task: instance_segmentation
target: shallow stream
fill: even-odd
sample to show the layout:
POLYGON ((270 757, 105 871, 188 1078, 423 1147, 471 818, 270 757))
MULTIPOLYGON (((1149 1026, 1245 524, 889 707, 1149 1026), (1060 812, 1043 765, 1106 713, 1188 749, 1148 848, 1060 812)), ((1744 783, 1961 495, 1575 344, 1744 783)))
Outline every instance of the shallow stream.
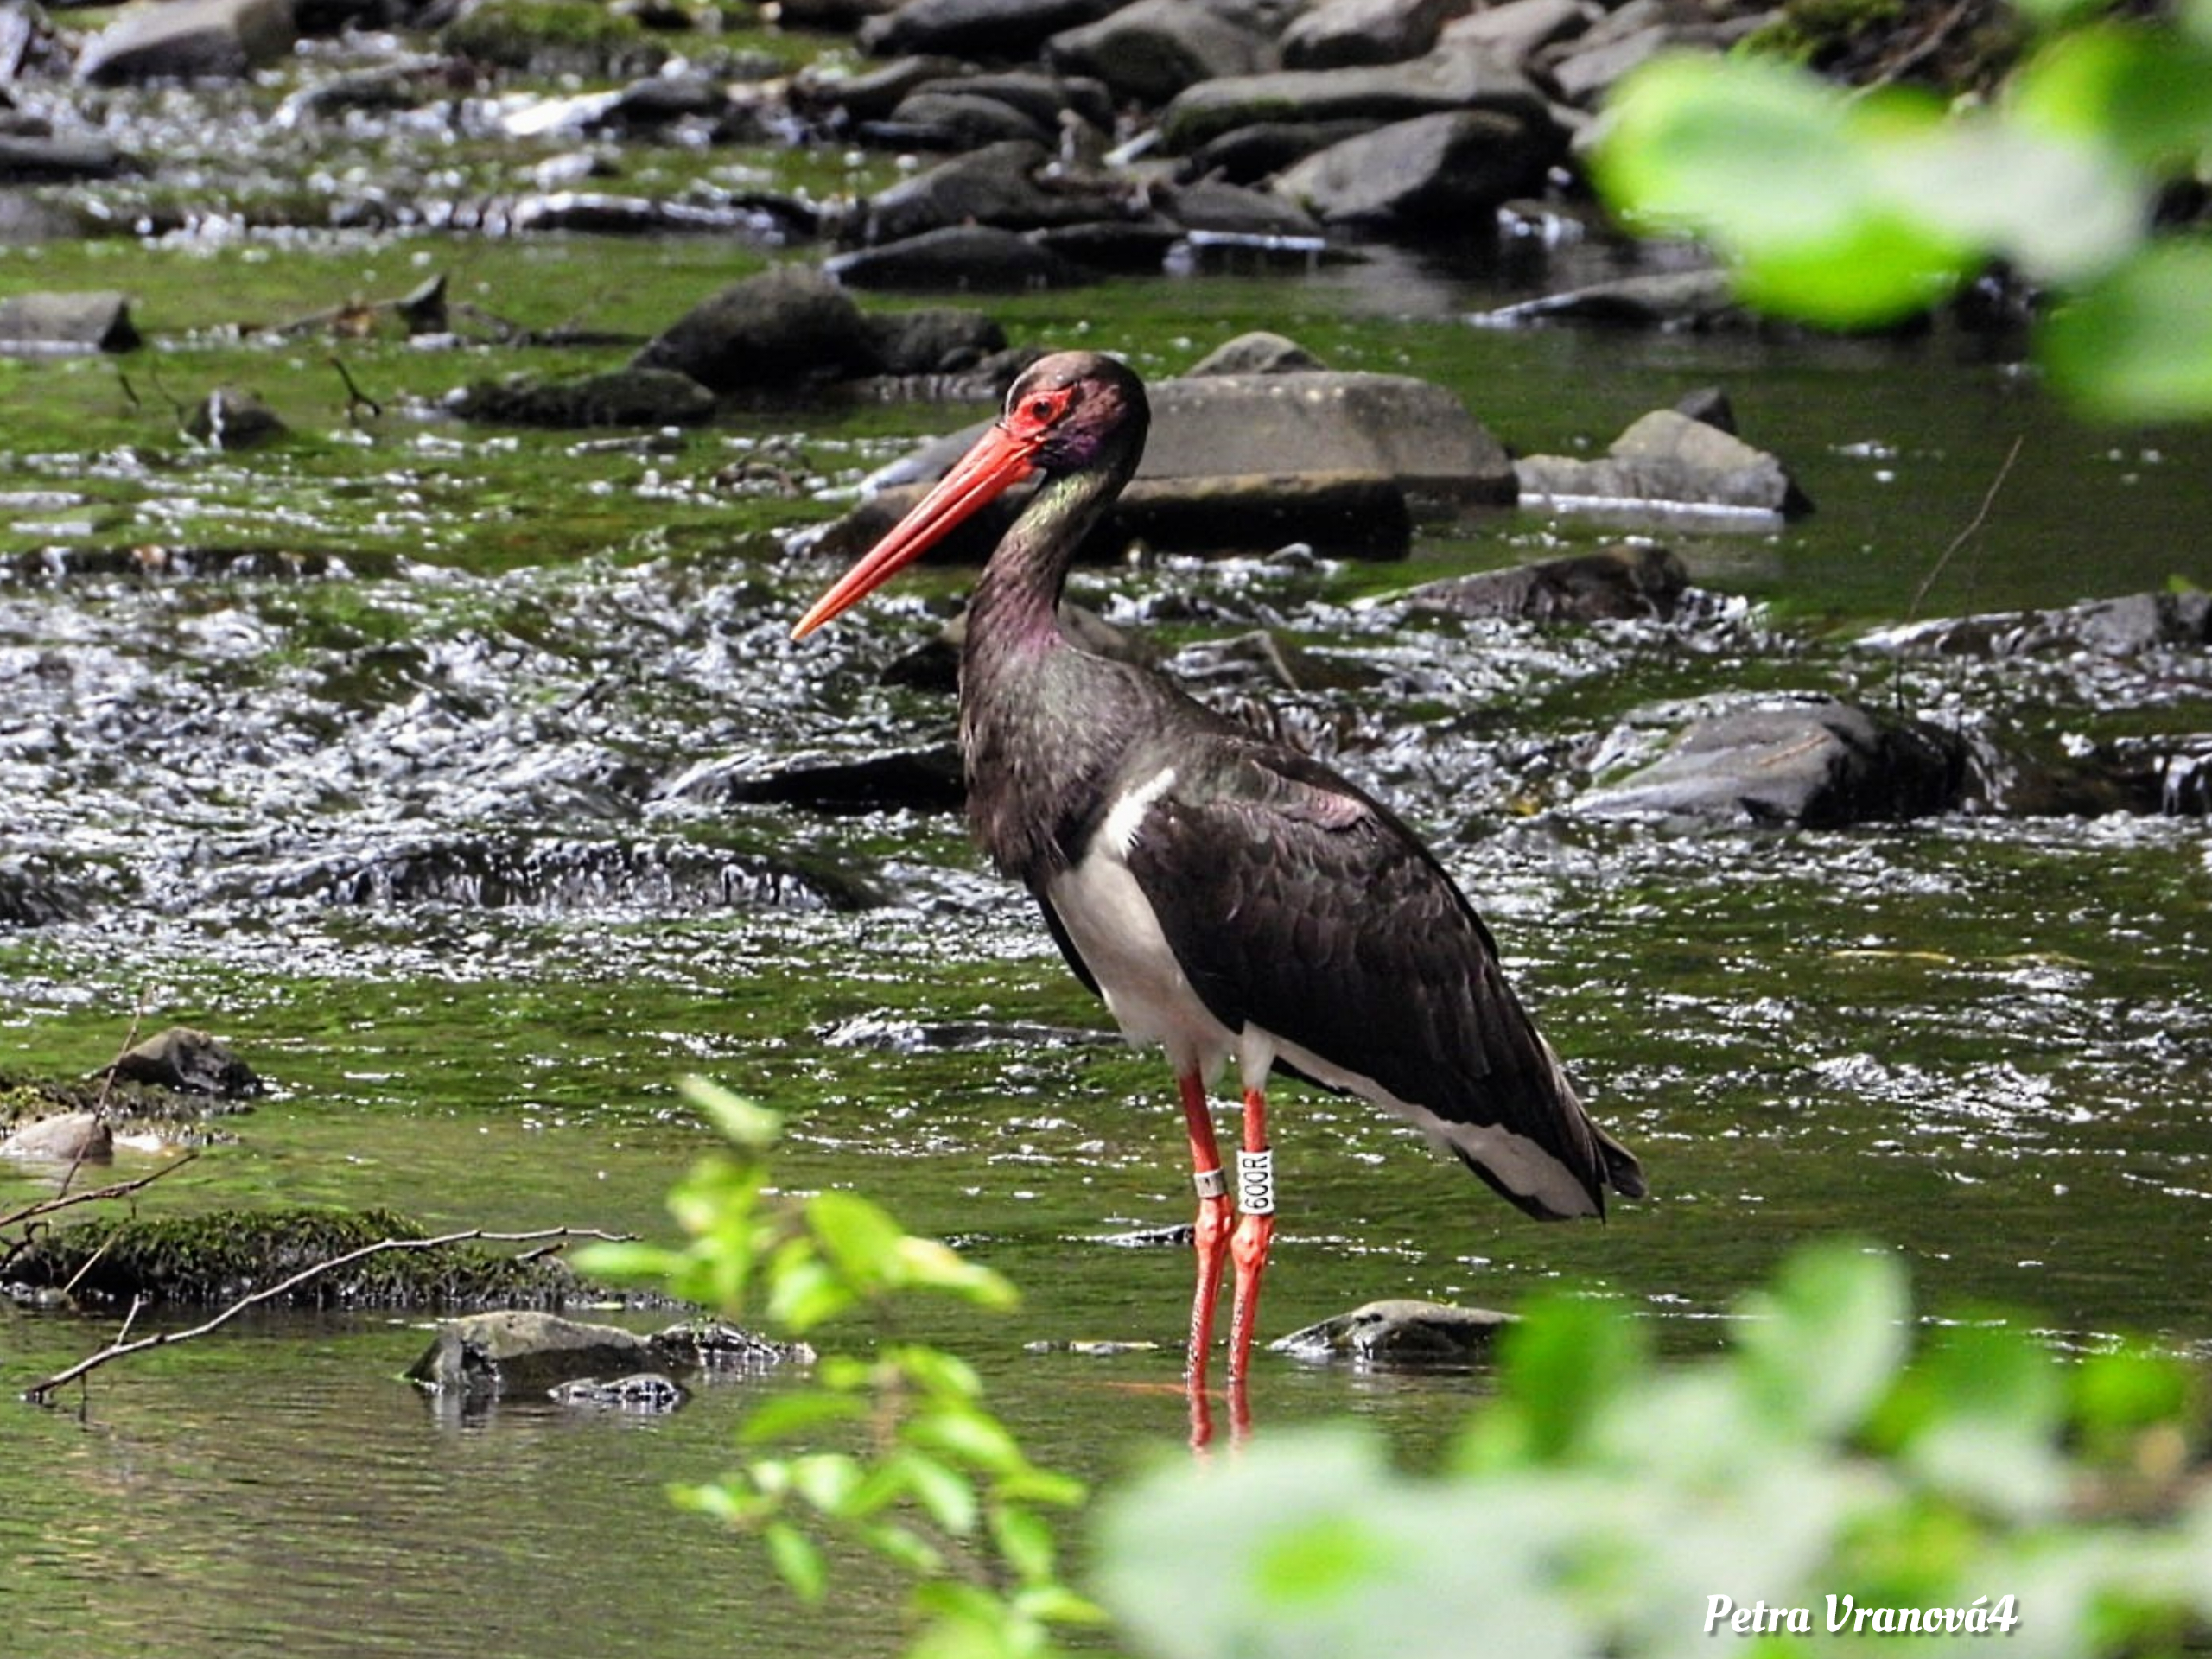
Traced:
MULTIPOLYGON (((1015 893, 982 869, 955 817, 730 804, 703 784, 728 770, 945 741, 949 700, 876 676, 933 629, 962 573, 934 572, 799 647, 788 622, 829 572, 781 555, 776 532, 834 511, 817 496, 978 410, 901 405, 766 413, 664 442, 482 430, 438 418, 437 393, 468 379, 622 356, 349 341, 338 353, 381 409, 350 410, 328 346, 238 333, 448 270, 487 307, 646 333, 759 259, 699 242, 191 238, 0 250, 0 285, 130 287, 158 346, 133 358, 0 363, 0 867, 55 897, 50 919, 0 930, 0 1070, 81 1074, 111 1057, 134 1025, 201 1024, 230 1039, 275 1091, 146 1207, 278 1200, 394 1205, 433 1226, 665 1228, 661 1195, 703 1142, 673 1083, 698 1071, 788 1112, 787 1185, 853 1185, 1006 1271, 1027 1294, 1015 1317, 957 1316, 925 1335, 973 1357, 1040 1459, 1104 1479, 1182 1434, 1176 1378, 1187 1256, 1100 1241, 1186 1218, 1188 1181, 1165 1069, 1065 1028, 1104 1029, 1015 893), (251 385, 298 429, 285 446, 241 458, 185 442, 168 403, 251 385), (1079 1337, 1158 1340, 1157 1351, 1089 1359, 1025 1346, 1079 1337)), ((1271 627, 1344 671, 1347 689, 1285 692, 1230 671, 1213 692, 1268 697, 1424 830, 1487 914, 1541 1020, 1654 1184, 1603 1227, 1537 1227, 1365 1107, 1285 1091, 1278 1128, 1285 1209, 1263 1321, 1269 1335, 1383 1295, 1508 1306, 1561 1278, 1632 1304, 1681 1352, 1721 1341, 1732 1300, 1795 1243, 1839 1230, 1901 1249, 1932 1306, 2005 1303, 2068 1345, 2129 1332, 2212 1351, 2212 836, 2202 817, 1950 817, 1843 832, 1681 831, 1578 817, 1568 803, 1597 767, 1631 760, 1677 704, 1738 689, 1831 690, 1968 729, 2087 743, 2212 723, 2212 668, 2201 651, 2129 663, 1908 663, 1853 643, 1876 624, 2211 583, 2212 436, 2086 430, 2052 410, 2027 375, 1950 336, 1855 344, 1471 328, 1462 315, 1520 291, 1450 260, 1385 257, 1354 270, 1107 287, 995 305, 1016 340, 1110 346, 1161 375, 1251 326, 1278 328, 1342 368, 1408 369, 1446 384, 1517 450, 1596 450, 1645 409, 1720 383, 1746 436, 1792 466, 1817 511, 1784 526, 1662 530, 1711 600, 1681 620, 1573 629, 1414 619, 1387 597, 1419 580, 1599 543, 1611 527, 1522 512, 1427 531, 1409 566, 1317 567, 1293 559, 1083 572, 1078 596, 1198 669, 1205 642, 1271 627)), ((893 1652, 890 1593, 867 1573, 824 1613, 797 1609, 750 1552, 665 1502, 663 1484, 719 1471, 747 1383, 650 1422, 517 1405, 463 1421, 396 1380, 426 1338, 410 1319, 273 1320, 103 1371, 54 1410, 0 1406, 5 1647, 25 1659, 256 1653, 504 1656, 893 1652)), ((1384 1420, 1417 1457, 1482 1394, 1482 1375, 1370 1375, 1268 1358, 1253 1387, 1259 1429, 1346 1409, 1384 1420)), ((99 1344, 106 1323, 0 1307, 0 1369, 9 1393, 99 1344)), ((0 1166, 0 1209, 37 1195, 49 1174, 0 1166)))

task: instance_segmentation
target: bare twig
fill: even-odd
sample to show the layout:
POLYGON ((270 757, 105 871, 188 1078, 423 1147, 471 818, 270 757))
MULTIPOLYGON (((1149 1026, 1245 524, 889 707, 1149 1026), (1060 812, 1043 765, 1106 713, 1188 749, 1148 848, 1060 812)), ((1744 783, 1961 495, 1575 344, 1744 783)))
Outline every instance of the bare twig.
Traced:
POLYGON ((201 1154, 196 1150, 187 1152, 173 1161, 142 1177, 39 1202, 0 1217, 0 1229, 68 1207, 129 1195, 191 1163, 201 1154))
MULTIPOLYGON (((116 1066, 122 1056, 136 1045, 145 1012, 146 991, 143 987, 127 1033, 116 1058, 102 1073, 99 1090, 92 1109, 96 1123, 104 1123, 116 1075, 116 1066)), ((85 1160, 88 1141, 80 1141, 60 1183, 59 1192, 66 1196, 85 1160)))
POLYGON ((348 423, 358 429, 361 424, 359 412, 365 407, 372 419, 382 417, 385 410, 380 403, 363 392, 343 359, 334 354, 327 359, 344 384, 348 398, 346 411, 348 423))
POLYGON ((276 1300, 319 1275, 383 1252, 436 1249, 468 1242, 530 1243, 550 1239, 588 1238, 607 1242, 626 1242, 636 1236, 612 1234, 598 1230, 563 1227, 519 1232, 498 1232, 473 1229, 427 1238, 380 1240, 308 1267, 276 1283, 242 1297, 200 1325, 181 1330, 160 1332, 132 1341, 118 1340, 24 1390, 22 1397, 29 1403, 47 1404, 54 1390, 115 1360, 155 1348, 173 1345, 211 1333, 250 1308, 276 1300))
POLYGON ((1921 606, 1953 556, 1984 526, 2024 445, 2024 435, 2016 436, 1972 518, 1954 537, 1931 565, 1915 590, 1905 620, 1916 620, 1921 606))

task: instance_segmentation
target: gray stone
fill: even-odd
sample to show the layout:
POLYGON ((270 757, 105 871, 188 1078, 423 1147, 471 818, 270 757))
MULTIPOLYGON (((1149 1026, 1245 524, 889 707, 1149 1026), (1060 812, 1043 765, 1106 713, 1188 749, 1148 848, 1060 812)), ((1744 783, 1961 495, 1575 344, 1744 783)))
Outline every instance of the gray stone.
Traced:
POLYGON ((1541 48, 1581 35, 1605 13, 1590 0, 1505 0, 1505 3, 1481 10, 1445 24, 1440 38, 1446 43, 1468 42, 1482 46, 1509 63, 1523 64, 1541 48))
POLYGON ((0 1141, 0 1155, 73 1162, 105 1161, 112 1158, 113 1137, 109 1125, 94 1111, 79 1111, 53 1115, 19 1125, 0 1141))
POLYGON ((120 293, 102 291, 64 293, 33 292, 0 297, 0 350, 44 352, 128 352, 142 342, 130 318, 128 297, 120 293))
POLYGON ((938 54, 974 60, 1017 60, 1038 54, 1052 36, 1095 21, 1113 10, 1119 0, 909 0, 894 12, 864 23, 858 36, 863 48, 874 54, 938 54))
POLYGON ((1951 810, 1961 802, 1967 780, 1967 747, 1957 736, 1920 722, 1887 720, 1830 696, 1809 696, 1706 714, 1694 720, 1657 760, 1618 781, 1587 791, 1574 802, 1574 810, 1599 817, 1644 817, 1713 823, 1838 828, 1860 823, 1899 821, 1951 810))
POLYGON ((111 141, 97 133, 0 132, 0 185, 113 177, 121 168, 121 156, 111 141))
POLYGON ((1052 159, 1044 146, 1031 140, 992 143, 969 154, 955 157, 871 197, 854 217, 855 239, 872 244, 896 241, 936 229, 972 225, 1020 230, 1075 224, 1131 212, 1130 203, 1120 187, 1104 183, 1089 186, 1076 182, 1046 188, 1038 177, 1052 159))
POLYGON ((893 242, 836 255, 823 263, 823 270, 840 283, 854 287, 921 292, 1014 292, 1076 285, 1089 279, 1084 270, 1014 231, 976 225, 949 226, 893 242))
POLYGON ((1270 1344, 1274 1351, 1313 1359, 1348 1358, 1365 1363, 1408 1366, 1461 1363, 1486 1356, 1498 1332, 1514 1321, 1512 1314, 1410 1299, 1377 1300, 1285 1336, 1270 1344))
POLYGON ((1574 321, 1670 329, 1705 330, 1720 326, 1743 326, 1749 321, 1725 271, 1703 267, 1694 270, 1650 273, 1588 285, 1476 314, 1471 320, 1486 326, 1515 326, 1532 321, 1574 321))
POLYGON ((870 372, 875 367, 859 307, 831 279, 810 265, 780 266, 725 288, 677 321, 639 353, 632 367, 675 370, 716 392, 790 387, 807 382, 870 372))
POLYGON ((1522 114, 1533 120, 1548 118, 1548 105, 1525 73, 1476 45, 1444 46, 1424 57, 1402 64, 1223 78, 1193 86, 1172 101, 1160 116, 1161 139, 1172 153, 1185 153, 1231 130, 1264 121, 1281 121, 1289 111, 1307 123, 1351 118, 1382 123, 1461 110, 1490 110, 1522 114))
POLYGON ((675 1380, 658 1372, 639 1371, 603 1381, 590 1377, 560 1383, 548 1390, 550 1398, 562 1405, 582 1408, 626 1411, 647 1414, 664 1414, 677 1409, 688 1398, 687 1391, 675 1380))
POLYGON ((406 1372, 407 1378, 434 1392, 467 1395, 543 1394, 579 1379, 621 1375, 647 1368, 652 1361, 648 1338, 616 1326, 583 1323, 537 1311, 499 1311, 441 1322, 432 1344, 406 1372))
POLYGON ((1262 374, 1322 371, 1326 365, 1295 341, 1270 331, 1251 331, 1224 342, 1186 371, 1186 378, 1225 374, 1262 374))
POLYGON ((1282 35, 1282 60, 1287 69, 1322 69, 1402 61, 1425 54, 1437 44, 1445 21, 1469 10, 1473 0, 1319 0, 1291 22, 1282 35))
POLYGON ((1414 588, 1403 597, 1415 609, 1468 617, 1510 617, 1546 622, 1672 616, 1688 586, 1687 571, 1675 554, 1661 547, 1623 543, 1595 552, 1447 579, 1414 588))
POLYGON ((717 404, 713 392, 690 376, 671 369, 632 366, 563 380, 543 381, 524 377, 471 385, 452 398, 453 412, 469 421, 524 427, 569 429, 619 426, 655 428, 697 424, 712 418, 717 404))
POLYGON ((163 79, 235 79, 290 54, 296 39, 291 0, 137 0, 86 45, 76 67, 79 79, 97 84, 163 79))
POLYGON ((1542 455, 1525 458, 1516 464, 1521 499, 1529 505, 1612 506, 1628 505, 1697 507, 1781 516, 1809 511, 1811 505, 1779 460, 1713 425, 1673 410, 1654 410, 1630 425, 1599 460, 1542 455))
POLYGON ((191 1027, 172 1027, 130 1047, 99 1074, 219 1099, 242 1099, 263 1093, 263 1080, 226 1044, 207 1032, 191 1027))
POLYGON ((1469 231, 1488 226, 1503 201, 1541 189, 1549 167, 1564 154, 1564 136, 1548 118, 1533 118, 1525 111, 1465 111, 1425 116, 1387 125, 1330 146, 1299 162, 1279 178, 1274 188, 1326 223, 1368 223, 1408 230, 1469 231))
POLYGON ((1228 9, 1194 0, 1136 0, 1098 21, 1055 34, 1046 45, 1048 60, 1058 69, 1096 77, 1119 98, 1150 105, 1162 104, 1190 86, 1222 77, 1263 73, 1278 67, 1279 57, 1273 34, 1228 9))

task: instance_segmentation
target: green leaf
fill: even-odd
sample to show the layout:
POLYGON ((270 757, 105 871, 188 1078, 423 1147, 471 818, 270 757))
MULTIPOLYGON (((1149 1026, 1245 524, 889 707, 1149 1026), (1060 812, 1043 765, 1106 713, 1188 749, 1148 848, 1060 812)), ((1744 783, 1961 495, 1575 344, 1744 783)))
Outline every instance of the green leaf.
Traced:
POLYGON ((907 1236, 903 1229, 880 1206, 851 1192, 833 1190, 818 1193, 806 1203, 808 1224, 830 1263, 856 1287, 867 1288, 894 1281, 899 1272, 900 1247, 907 1236))
POLYGON ((2009 86, 2005 108, 2024 128, 2108 149, 2148 175, 2190 173, 2212 151, 2212 45, 2139 24, 2117 24, 2082 31, 2059 39, 2024 66, 2009 86))
POLYGON ((866 1402, 849 1395, 803 1389, 772 1396, 756 1406, 743 1420, 738 1433, 741 1444, 757 1445, 784 1437, 810 1433, 829 1423, 865 1419, 869 1409, 866 1402))
POLYGON ((762 1537, 774 1567, 791 1589, 808 1604, 820 1604, 827 1587, 827 1568, 821 1552, 812 1541, 789 1522, 775 1521, 764 1529, 762 1537))
POLYGON ((946 1565, 942 1551, 911 1527, 897 1522, 878 1522, 862 1526, 857 1530, 861 1541, 881 1558, 915 1574, 926 1578, 944 1572, 946 1565))
POLYGON ((804 1333, 850 1309, 858 1299, 845 1280, 817 1254, 811 1243, 804 1238, 787 1241, 771 1262, 767 1312, 772 1319, 796 1333, 804 1333))
POLYGON ((2093 416, 2114 421, 2145 422, 2212 417, 2212 241, 2200 236, 2171 239, 2149 248, 2101 282, 2054 309, 2037 335, 2038 353, 2053 385, 2093 416))
POLYGON ((974 1484, 967 1476, 923 1452, 911 1449, 898 1455, 891 1465, 912 1495, 939 1528, 957 1536, 966 1537, 976 1530, 981 1507, 974 1484))
MULTIPOLYGON (((1646 1333, 1621 1310, 1597 1298, 1559 1296, 1538 1302, 1502 1333, 1499 1341, 1500 1395, 1512 1408, 1518 1455, 1544 1461, 1569 1456, 1605 1409, 1649 1365, 1646 1333)), ((1480 1455, 1480 1434, 1476 1435, 1472 1455, 1480 1455)))
POLYGON ((886 1351, 885 1357, 900 1369, 923 1392, 950 1401, 975 1401, 982 1395, 982 1387, 980 1376, 971 1363, 943 1350, 916 1344, 903 1344, 886 1351))
POLYGON ((1893 1256, 1848 1241, 1830 1241, 1803 1249, 1787 1260, 1768 1288, 1745 1297, 1734 1342, 1743 1358, 1749 1396, 1762 1405, 1773 1422, 1818 1438, 1846 1434, 1866 1419, 1891 1384, 1910 1346, 1910 1300, 1904 1268, 1893 1256))
POLYGON ((821 1452, 793 1459, 789 1464, 791 1488, 825 1515, 840 1516, 847 1513, 855 1493, 862 1486, 865 1472, 860 1460, 849 1453, 821 1452))
POLYGON ((903 1436, 912 1444, 941 1452, 968 1465, 996 1474, 1013 1474, 1027 1468, 1027 1460, 1015 1437, 997 1418, 984 1409, 946 1405, 916 1415, 906 1427, 903 1436))
POLYGON ((907 1235, 898 1246, 898 1281, 902 1285, 946 1291, 977 1306, 1002 1309, 1017 1305, 1020 1297, 1011 1283, 993 1270, 966 1259, 939 1241, 907 1235))
POLYGON ((993 1541, 1001 1556, 1025 1584, 1040 1584, 1052 1580, 1057 1560, 1057 1545, 1051 1526, 1033 1510, 1018 1504, 1000 1503, 991 1506, 988 1517, 993 1541))
POLYGON ((782 1115, 742 1097, 709 1079, 691 1076, 680 1081, 678 1091, 701 1112, 728 1142, 747 1154, 760 1154, 771 1149, 781 1136, 782 1115))
POLYGON ((569 1255, 570 1263, 582 1276, 612 1282, 662 1284, 681 1270, 686 1260, 683 1254, 663 1247, 639 1242, 602 1242, 585 1244, 569 1255))
POLYGON ((2189 1421, 2194 1411, 2198 1384, 2194 1373, 2171 1357, 2145 1351, 2130 1349, 2088 1356, 2072 1370, 2069 1414, 2092 1444, 2107 1444, 2160 1424, 2189 1421))

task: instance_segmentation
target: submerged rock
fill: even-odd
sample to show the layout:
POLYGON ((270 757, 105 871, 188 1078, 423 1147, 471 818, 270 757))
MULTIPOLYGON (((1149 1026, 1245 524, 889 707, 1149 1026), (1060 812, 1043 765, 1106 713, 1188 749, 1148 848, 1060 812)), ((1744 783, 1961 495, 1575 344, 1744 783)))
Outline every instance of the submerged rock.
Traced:
POLYGON ((1277 193, 1300 204, 1325 224, 1366 224, 1387 231, 1464 232, 1471 226, 1486 223, 1502 204, 1541 188, 1548 169, 1564 152, 1564 137, 1548 118, 1522 111, 1442 111, 1389 124, 1323 148, 1286 169, 1273 185, 1277 193))
POLYGON ((1951 810, 1961 801, 1967 780, 1967 747, 1956 735, 1922 722, 1890 720, 1833 697, 1817 696, 1706 715, 1693 721, 1659 759, 1614 783, 1589 791, 1574 801, 1573 810, 1597 817, 1640 816, 1722 823, 1830 828, 1911 818, 1951 810))
POLYGON ((823 262, 823 270, 838 282, 852 287, 926 292, 1010 292, 1067 287, 1090 280, 1089 274, 1038 242, 1014 231, 986 226, 948 226, 894 241, 836 255, 823 262))
POLYGON ((2091 601, 2045 611, 1989 613, 1893 626, 1866 635, 1859 643, 1869 648, 1903 654, 1993 657, 2078 653, 2110 658, 2133 657, 2166 649, 2212 645, 2212 594, 2193 591, 2140 594, 2091 601))
POLYGON ((78 64, 79 79, 96 84, 150 80, 236 79, 290 53, 296 39, 291 0, 140 0, 123 9, 110 25, 88 43, 78 64))
POLYGON ((612 1325, 576 1321, 542 1311, 505 1310, 465 1316, 442 1323, 431 1344, 404 1375, 431 1393, 479 1396, 551 1394, 566 1403, 639 1405, 664 1402, 670 1389, 680 1398, 683 1389, 662 1373, 671 1369, 715 1372, 812 1363, 815 1354, 805 1344, 774 1342, 719 1321, 696 1321, 645 1336, 612 1325))
POLYGON ((1376 1301, 1291 1333, 1269 1344, 1274 1351, 1313 1359, 1343 1358, 1401 1366, 1460 1363, 1486 1356, 1498 1332, 1514 1321, 1511 1314, 1416 1300, 1395 1299, 1376 1301))
POLYGON ((562 429, 579 429, 613 426, 659 427, 696 425, 711 419, 717 405, 713 392, 689 375, 669 369, 633 366, 550 382, 524 377, 473 385, 453 396, 449 405, 462 419, 483 423, 562 429))
POLYGON ((783 266, 730 285, 701 303, 646 345, 632 361, 636 369, 673 370, 717 392, 788 389, 812 381, 870 372, 877 367, 858 305, 821 271, 804 266, 783 266))
POLYGON ((687 1391, 673 1379, 655 1371, 640 1371, 604 1381, 585 1378, 563 1383, 549 1390, 550 1396, 558 1404, 575 1408, 663 1414, 677 1409, 688 1398, 687 1391))
POLYGON ((1410 590, 1402 598, 1415 609, 1471 617, 1511 617, 1546 622, 1672 616, 1688 588, 1688 575, 1679 558, 1666 548, 1622 543, 1596 552, 1443 580, 1410 590))

